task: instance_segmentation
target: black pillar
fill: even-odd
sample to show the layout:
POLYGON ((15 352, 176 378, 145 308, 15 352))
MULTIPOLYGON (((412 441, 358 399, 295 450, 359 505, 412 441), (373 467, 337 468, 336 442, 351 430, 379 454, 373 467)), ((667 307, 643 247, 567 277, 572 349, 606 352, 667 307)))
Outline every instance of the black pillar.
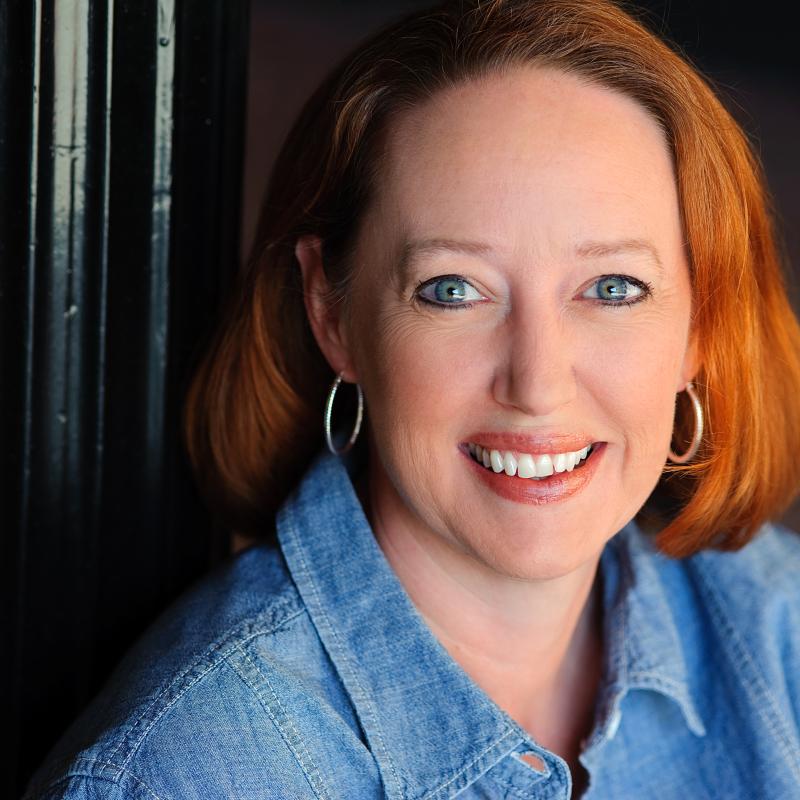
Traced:
POLYGON ((2 582, 2 719, 13 740, 0 774, 0 796, 14 796, 62 729, 94 693, 127 646, 165 603, 228 551, 226 538, 197 498, 178 434, 179 412, 188 377, 238 263, 239 215, 249 0, 0 0, 0 487, 0 578, 2 582))

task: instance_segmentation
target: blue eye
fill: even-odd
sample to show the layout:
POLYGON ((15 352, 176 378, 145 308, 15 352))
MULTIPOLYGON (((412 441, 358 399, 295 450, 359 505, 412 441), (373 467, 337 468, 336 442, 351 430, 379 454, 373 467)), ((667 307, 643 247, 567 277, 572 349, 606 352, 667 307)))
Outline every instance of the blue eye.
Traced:
POLYGON ((585 298, 596 299, 608 305, 629 305, 644 299, 649 295, 650 289, 646 284, 631 277, 618 275, 608 275, 600 278, 587 289, 581 296, 585 298))
POLYGON ((467 308, 471 306, 471 301, 477 301, 485 298, 470 284, 460 276, 442 276, 426 281, 417 290, 417 296, 426 303, 437 306, 453 308, 467 308))

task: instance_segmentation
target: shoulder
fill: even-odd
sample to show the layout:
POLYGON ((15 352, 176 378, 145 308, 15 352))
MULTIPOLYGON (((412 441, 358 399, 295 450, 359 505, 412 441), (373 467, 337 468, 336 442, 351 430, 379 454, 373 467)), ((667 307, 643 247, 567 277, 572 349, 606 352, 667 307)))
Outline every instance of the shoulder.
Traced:
POLYGON ((686 560, 684 566, 702 602, 699 612, 707 619, 707 627, 714 631, 712 647, 715 662, 722 658, 730 671, 738 677, 737 686, 764 718, 771 719, 772 730, 781 730, 796 740, 800 729, 800 534, 776 524, 766 524, 746 546, 737 551, 704 551, 686 560))
POLYGON ((690 557, 679 559, 670 558, 657 551, 652 537, 633 525, 625 532, 624 550, 637 566, 639 580, 658 584, 671 618, 679 629, 683 647, 696 668, 713 664, 747 693, 754 687, 762 687, 780 713, 800 720, 800 534, 774 523, 765 524, 748 544, 736 551, 703 550, 690 557))
POLYGON ((633 651, 636 658, 689 692, 680 701, 697 714, 715 747, 745 756, 755 768, 796 778, 800 755, 800 535, 778 525, 767 523, 747 545, 736 551, 703 550, 688 558, 671 558, 657 551, 652 534, 631 526, 620 540, 619 554, 630 597, 626 633, 636 642, 633 651))
POLYGON ((319 763, 309 755, 301 729, 304 714, 317 726, 328 726, 341 739, 357 740, 355 719, 279 551, 261 545, 244 551, 201 580, 164 612, 120 662, 108 682, 56 745, 29 784, 25 798, 167 798, 252 796, 314 798, 319 763))
POLYGON ((766 523, 747 544, 738 550, 703 550, 690 557, 677 559, 663 555, 656 549, 654 536, 633 525, 623 530, 624 551, 639 564, 655 570, 674 600, 683 599, 682 595, 693 592, 703 598, 713 598, 726 609, 726 616, 737 618, 737 623, 746 623, 753 613, 768 608, 789 613, 800 613, 800 534, 777 523, 766 523))
MULTIPOLYGON (((775 523, 768 523, 761 528, 751 541, 739 550, 727 551, 708 549, 682 559, 673 559, 656 552, 652 540, 635 545, 656 568, 670 598, 670 603, 681 620, 705 621, 706 625, 725 638, 727 644, 739 642, 773 658, 777 667, 800 667, 800 661, 781 665, 781 658, 796 659, 800 653, 800 534, 775 523)), ((638 542, 645 541, 640 533, 638 542)))
POLYGON ((708 592, 723 601, 732 615, 745 614, 745 618, 761 609, 769 608, 774 613, 798 613, 800 596, 800 534, 775 523, 765 524, 751 541, 738 551, 705 550, 688 559, 686 567, 696 574, 708 592))

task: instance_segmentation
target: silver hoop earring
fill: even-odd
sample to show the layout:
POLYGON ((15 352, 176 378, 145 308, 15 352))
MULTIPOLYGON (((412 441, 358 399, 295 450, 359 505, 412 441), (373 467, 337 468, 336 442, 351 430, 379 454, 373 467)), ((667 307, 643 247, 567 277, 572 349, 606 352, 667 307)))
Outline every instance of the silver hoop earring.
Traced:
POLYGON ((359 384, 355 384, 358 395, 358 406, 355 424, 348 441, 343 448, 337 450, 333 444, 331 427, 332 411, 334 399, 337 391, 342 380, 342 373, 339 373, 332 385, 328 394, 325 408, 324 419, 324 427, 327 446, 331 453, 335 455, 341 455, 349 451, 357 439, 361 426, 363 415, 363 393, 359 384))
POLYGON ((677 455, 670 447, 669 454, 669 459, 672 463, 679 464, 684 464, 690 461, 697 454, 702 438, 704 426, 704 417, 702 405, 692 382, 687 382, 686 391, 692 401, 695 417, 695 428, 692 441, 686 452, 681 455, 677 455))

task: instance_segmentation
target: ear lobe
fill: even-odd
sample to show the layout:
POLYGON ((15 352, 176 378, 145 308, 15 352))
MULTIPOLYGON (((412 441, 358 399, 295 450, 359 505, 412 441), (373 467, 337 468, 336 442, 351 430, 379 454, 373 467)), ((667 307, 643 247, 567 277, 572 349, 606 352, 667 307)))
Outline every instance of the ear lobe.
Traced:
POLYGON ((295 254, 302 273, 304 303, 308 319, 317 344, 334 372, 338 374, 343 373, 344 380, 356 382, 352 374, 351 360, 339 311, 340 304, 330 304, 330 286, 324 268, 322 249, 322 241, 318 235, 307 234, 298 238, 295 248, 295 254))

